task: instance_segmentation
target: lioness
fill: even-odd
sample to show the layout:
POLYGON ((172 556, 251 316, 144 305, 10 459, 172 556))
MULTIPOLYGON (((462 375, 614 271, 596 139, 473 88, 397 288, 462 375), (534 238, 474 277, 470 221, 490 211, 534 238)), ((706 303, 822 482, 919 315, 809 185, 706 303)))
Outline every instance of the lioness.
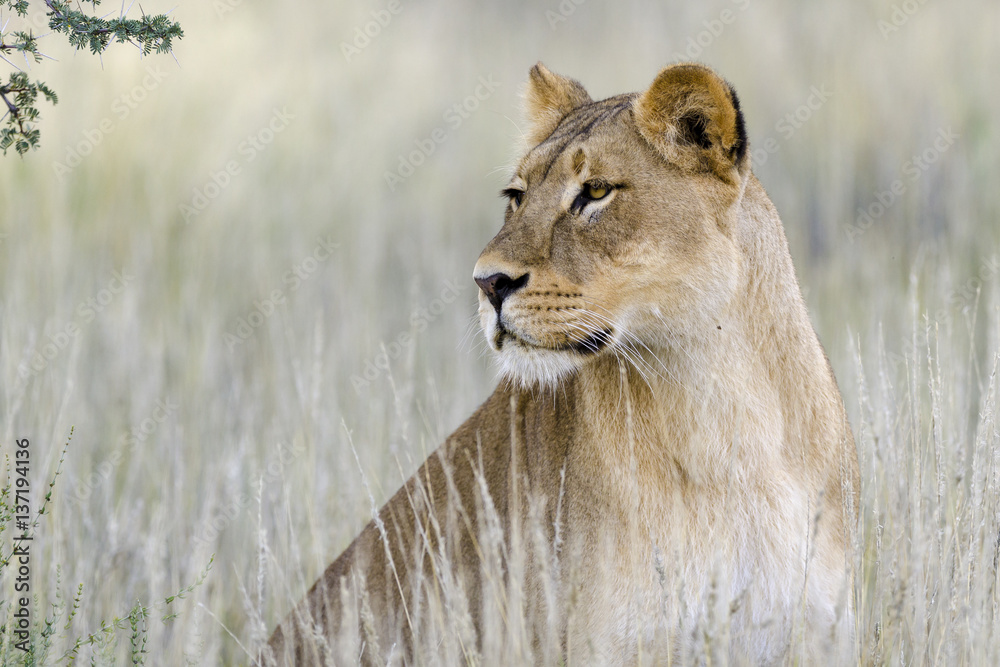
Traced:
POLYGON ((684 63, 662 69, 647 91, 594 102, 578 82, 552 73, 539 63, 531 71, 527 90, 528 148, 503 194, 507 200, 504 224, 475 264, 480 321, 504 377, 491 397, 433 454, 326 572, 269 640, 268 658, 300 664, 330 661, 338 640, 353 637, 361 660, 374 665, 406 660, 441 596, 466 600, 471 627, 462 649, 469 662, 501 663, 481 642, 500 626, 530 623, 518 659, 530 663, 634 664, 639 661, 705 662, 718 652, 733 664, 769 664, 824 655, 832 647, 850 650, 853 619, 851 551, 859 477, 856 450, 836 381, 807 315, 777 212, 751 170, 744 120, 734 89, 707 67, 684 63))

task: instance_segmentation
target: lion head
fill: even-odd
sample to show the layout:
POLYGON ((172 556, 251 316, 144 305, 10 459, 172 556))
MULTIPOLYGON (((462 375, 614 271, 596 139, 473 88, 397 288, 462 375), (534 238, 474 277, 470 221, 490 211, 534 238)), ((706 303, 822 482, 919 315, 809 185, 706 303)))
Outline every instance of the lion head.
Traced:
POLYGON ((663 69, 647 91, 594 102, 578 82, 552 73, 539 62, 531 71, 527 92, 528 140, 530 145, 502 194, 508 201, 503 226, 482 252, 473 272, 479 291, 479 312, 482 328, 505 377, 525 387, 552 385, 602 355, 615 355, 636 362, 689 338, 709 336, 723 324, 726 310, 744 278, 738 240, 740 207, 750 169, 743 119, 734 90, 708 67, 683 63, 663 69))

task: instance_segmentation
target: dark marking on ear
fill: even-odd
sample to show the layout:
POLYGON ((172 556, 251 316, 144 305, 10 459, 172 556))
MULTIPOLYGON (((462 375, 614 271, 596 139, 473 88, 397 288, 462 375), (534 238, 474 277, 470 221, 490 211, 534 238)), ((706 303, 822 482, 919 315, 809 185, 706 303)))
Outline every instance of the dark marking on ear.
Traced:
POLYGON ((727 83, 733 106, 736 113, 736 124, 737 140, 730 150, 733 157, 733 161, 738 165, 743 159, 747 151, 748 144, 744 116, 741 110, 739 100, 734 88, 727 83))
POLYGON ((681 129, 681 136, 683 141, 697 145, 703 149, 707 149, 711 147, 711 140, 707 133, 708 119, 704 114, 697 112, 693 112, 683 116, 678 119, 678 124, 681 129))

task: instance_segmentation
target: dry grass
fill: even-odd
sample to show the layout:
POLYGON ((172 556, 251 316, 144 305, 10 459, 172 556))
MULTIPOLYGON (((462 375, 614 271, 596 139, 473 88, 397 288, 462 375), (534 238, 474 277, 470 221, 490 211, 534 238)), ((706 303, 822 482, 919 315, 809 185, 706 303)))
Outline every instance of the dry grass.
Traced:
MULTIPOLYGON (((997 365, 1000 334, 1000 199, 996 187, 1000 94, 994 82, 1000 47, 993 34, 1000 8, 985 0, 922 5, 895 31, 882 36, 878 22, 892 20, 893 3, 712 3, 682 10, 587 1, 550 28, 558 3, 489 8, 440 2, 408 4, 348 63, 340 47, 383 6, 327 2, 287 7, 221 3, 181 4, 175 13, 187 32, 175 55, 142 61, 126 49, 99 61, 51 46, 56 62, 37 69, 63 101, 43 111, 43 149, 25 158, 0 160, 0 422, 5 455, 19 437, 31 439, 36 508, 72 424, 76 430, 48 517, 40 526, 32 563, 37 621, 56 592, 57 567, 66 599, 83 583, 81 609, 54 641, 55 656, 105 621, 193 584, 215 553, 214 568, 165 625, 157 606, 146 619, 148 656, 156 664, 240 663, 370 517, 370 499, 379 505, 490 391, 494 380, 473 322, 472 263, 501 220, 495 195, 520 144, 518 89, 535 60, 584 81, 595 97, 639 89, 728 9, 734 18, 695 57, 719 69, 739 90, 754 147, 777 146, 754 166, 782 216, 805 295, 849 406, 862 464, 858 653, 875 663, 983 665, 1000 663, 997 569, 1000 503, 997 365), (447 138, 393 191, 384 175, 440 127, 447 138), (198 215, 186 223, 180 209, 232 160, 240 169, 198 215), (457 126, 443 115, 492 74, 500 86, 457 126), (897 180, 903 191, 859 236, 846 229, 897 180), (959 136, 913 177, 906 165, 949 127, 959 136), (293 115, 259 152, 240 145, 270 124, 278 109, 293 115), (798 127, 779 123, 825 84, 831 93, 798 127), (83 141, 92 143, 80 164, 59 178, 53 165, 83 141), (265 315, 246 341, 227 339, 255 310, 265 315), (51 343, 57 351, 25 379, 18 370, 51 343), (139 92, 148 67, 161 68, 160 80, 139 92), (105 118, 114 130, 89 140, 105 118), (58 345, 70 322, 80 331, 58 345), (318 237, 338 245, 317 252, 318 237)), ((463 661, 473 639, 457 600, 427 615, 427 663, 463 661)), ((478 651, 484 665, 503 655, 516 662, 531 650, 517 616, 490 624, 478 651)), ((101 664, 131 653, 127 629, 92 653, 101 664)), ((14 580, 4 571, 0 598, 9 601, 14 580)))

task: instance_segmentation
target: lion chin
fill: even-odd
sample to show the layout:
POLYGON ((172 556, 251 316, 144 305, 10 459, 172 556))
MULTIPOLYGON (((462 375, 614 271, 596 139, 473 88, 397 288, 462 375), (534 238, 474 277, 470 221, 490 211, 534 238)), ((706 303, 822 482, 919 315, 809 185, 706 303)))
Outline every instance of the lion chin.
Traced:
POLYGON ((514 386, 526 390, 537 389, 546 390, 553 389, 563 380, 578 371, 585 361, 581 354, 572 350, 555 350, 531 345, 512 337, 504 339, 503 345, 494 356, 500 378, 514 386))
POLYGON ((500 380, 516 388, 526 390, 552 390, 567 378, 575 373, 590 360, 612 349, 615 345, 613 332, 609 329, 599 329, 588 334, 581 340, 569 341, 558 347, 552 347, 536 341, 528 332, 514 331, 498 325, 497 316, 485 315, 484 330, 488 344, 494 352, 493 356, 500 380))

